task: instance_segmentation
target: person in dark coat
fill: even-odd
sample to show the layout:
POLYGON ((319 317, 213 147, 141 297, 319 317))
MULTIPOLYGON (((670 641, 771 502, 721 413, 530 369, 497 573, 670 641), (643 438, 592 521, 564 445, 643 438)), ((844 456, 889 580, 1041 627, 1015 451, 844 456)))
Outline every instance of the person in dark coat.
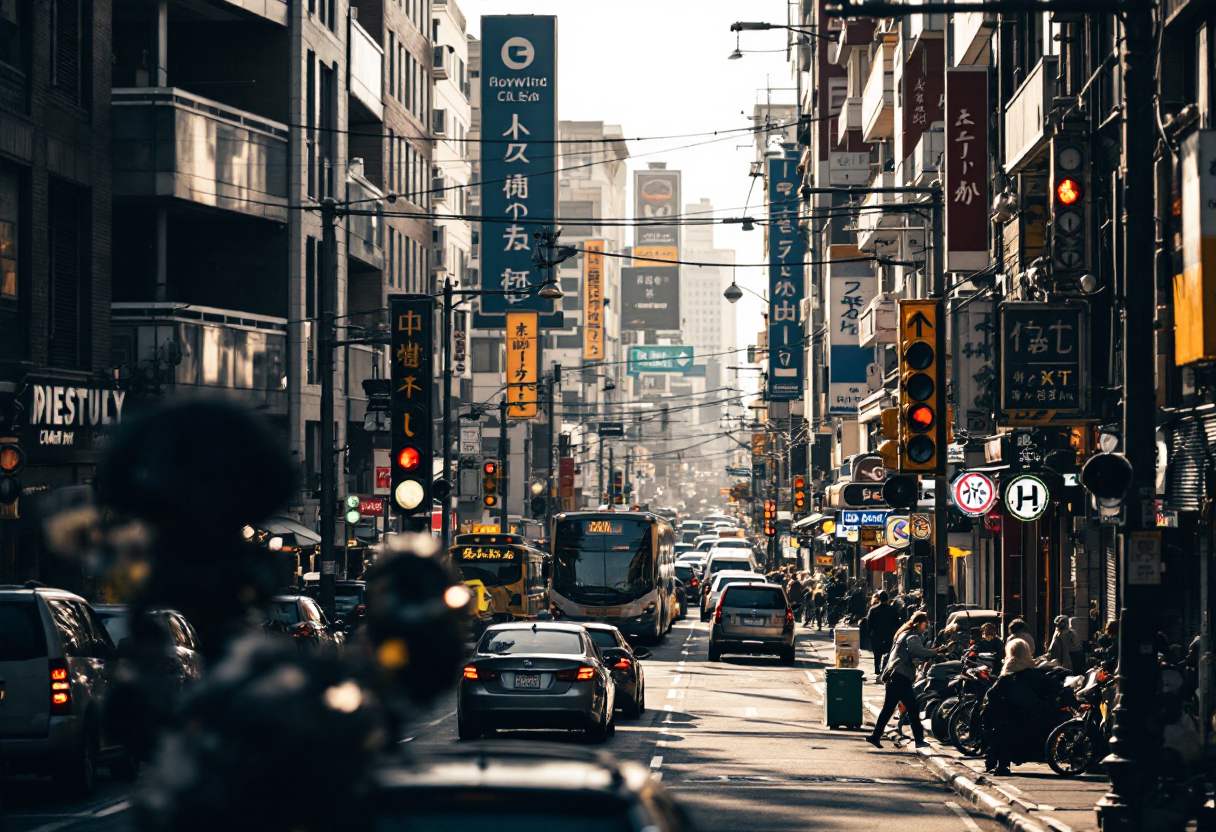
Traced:
POLYGON ((1036 666, 1026 642, 1016 639, 1007 644, 1008 654, 1000 676, 986 695, 981 716, 987 754, 985 772, 1000 775, 1009 775, 1009 765, 1043 760, 1047 735, 1063 719, 1056 698, 1063 687, 1043 669, 1036 666))
POLYGON ((823 627, 823 622, 826 603, 825 593, 820 588, 815 588, 811 596, 814 617, 816 622, 817 630, 821 631, 823 627))
POLYGON ((879 591, 875 596, 866 617, 865 626, 869 634, 870 643, 874 656, 875 676, 880 677, 885 665, 886 658, 892 646, 895 633, 899 626, 898 614, 890 602, 886 591, 879 591))

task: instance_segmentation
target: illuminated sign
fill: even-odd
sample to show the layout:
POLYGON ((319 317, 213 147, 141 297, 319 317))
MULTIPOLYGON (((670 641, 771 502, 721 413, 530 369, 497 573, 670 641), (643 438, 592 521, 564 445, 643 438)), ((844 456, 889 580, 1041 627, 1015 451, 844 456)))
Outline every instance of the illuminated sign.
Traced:
POLYGON ((610 521, 587 521, 587 534, 620 534, 622 530, 621 524, 614 524, 610 521))
POLYGON ((462 561, 508 561, 517 559, 519 555, 518 550, 511 548, 502 548, 464 547, 459 549, 458 559, 462 561))

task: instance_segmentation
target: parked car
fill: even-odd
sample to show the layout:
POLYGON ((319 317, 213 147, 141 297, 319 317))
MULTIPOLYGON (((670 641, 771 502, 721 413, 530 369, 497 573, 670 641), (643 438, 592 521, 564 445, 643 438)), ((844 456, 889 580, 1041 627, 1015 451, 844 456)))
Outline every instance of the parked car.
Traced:
POLYGON ((112 777, 132 782, 138 774, 138 758, 109 735, 101 718, 118 652, 99 616, 82 597, 31 582, 23 586, 0 586, 0 764, 6 774, 51 775, 63 791, 75 797, 87 797, 94 792, 98 765, 107 765, 112 777))
MULTIPOLYGON (((200 678, 203 664, 198 637, 192 626, 181 613, 171 610, 155 610, 147 613, 150 619, 166 635, 166 672, 177 680, 179 685, 200 678)), ((132 624, 129 607, 125 605, 107 604, 93 607, 119 651, 123 653, 126 648, 125 641, 132 637, 132 624)))
POLYGON ((545 728, 583 731, 590 742, 603 742, 615 733, 615 681, 586 629, 582 624, 534 621, 499 624, 488 628, 479 641, 469 662, 464 666, 457 697, 458 736, 463 740, 475 739, 500 728, 545 728))
MULTIPOLYGON (((366 612, 366 585, 364 581, 358 580, 343 580, 335 582, 335 618, 344 621, 348 632, 353 631, 362 621, 366 612)), ((320 603, 320 587, 316 584, 310 584, 304 588, 304 593, 320 603)))
POLYGON ((794 615, 784 590, 779 584, 757 583, 732 583, 724 589, 715 607, 708 646, 708 661, 718 661, 724 652, 766 653, 778 655, 783 663, 792 664, 795 660, 794 633, 794 615))
POLYGON ((746 583, 763 582, 765 577, 749 570, 732 570, 719 571, 708 584, 703 584, 704 592, 702 596, 700 610, 700 621, 708 621, 724 588, 733 583, 746 583))
POLYGON ((583 625, 600 651, 606 665, 610 668, 616 688, 616 706, 628 718, 636 718, 645 712, 645 682, 641 661, 650 657, 651 653, 644 647, 632 648, 617 627, 608 624, 595 622, 584 622, 583 625))
POLYGON ((401 759, 377 772, 374 786, 359 808, 372 814, 361 826, 388 832, 409 830, 419 832, 484 832, 488 830, 582 829, 618 832, 690 832, 692 824, 648 768, 632 762, 620 762, 602 752, 544 743, 484 743, 472 754, 464 748, 430 752, 401 759))
POLYGON ((324 648, 339 649, 345 640, 344 630, 345 622, 340 620, 330 623, 319 604, 308 595, 283 595, 274 597, 270 605, 269 616, 265 625, 267 631, 288 634, 302 647, 320 649, 324 648))

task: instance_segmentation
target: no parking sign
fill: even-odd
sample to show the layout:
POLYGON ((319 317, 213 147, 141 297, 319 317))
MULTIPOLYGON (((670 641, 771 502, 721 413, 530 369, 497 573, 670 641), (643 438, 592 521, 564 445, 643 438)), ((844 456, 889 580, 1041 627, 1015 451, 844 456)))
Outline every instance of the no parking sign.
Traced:
POLYGON ((956 506, 965 514, 972 516, 984 516, 997 504, 998 490, 992 480, 982 472, 964 472, 952 485, 952 495, 956 506))

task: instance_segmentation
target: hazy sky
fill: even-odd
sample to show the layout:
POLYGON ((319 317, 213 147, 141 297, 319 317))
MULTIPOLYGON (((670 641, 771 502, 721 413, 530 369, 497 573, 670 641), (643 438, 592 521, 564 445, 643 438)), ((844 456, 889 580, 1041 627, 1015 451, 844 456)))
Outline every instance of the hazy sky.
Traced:
MULTIPOLYGON (((627 137, 660 136, 749 127, 753 105, 764 100, 771 85, 773 102, 793 102, 792 84, 784 53, 786 31, 742 32, 743 60, 727 60, 737 41, 728 28, 735 20, 786 22, 786 0, 611 0, 456 0, 469 21, 469 33, 479 35, 482 14, 549 14, 558 16, 559 118, 619 124, 627 137)), ((727 136, 629 142, 630 169, 645 169, 647 161, 666 161, 669 168, 683 171, 683 202, 709 198, 721 216, 742 217, 745 203, 754 217, 764 203, 759 179, 749 197, 748 163, 754 158, 753 138, 744 132, 727 136)), ((762 229, 744 233, 738 225, 715 225, 715 245, 735 249, 738 263, 761 263, 764 258, 762 229)), ((746 292, 738 307, 738 346, 753 343, 761 324, 761 301, 746 292)), ((737 269, 739 284, 762 293, 768 280, 762 267, 737 269)))

